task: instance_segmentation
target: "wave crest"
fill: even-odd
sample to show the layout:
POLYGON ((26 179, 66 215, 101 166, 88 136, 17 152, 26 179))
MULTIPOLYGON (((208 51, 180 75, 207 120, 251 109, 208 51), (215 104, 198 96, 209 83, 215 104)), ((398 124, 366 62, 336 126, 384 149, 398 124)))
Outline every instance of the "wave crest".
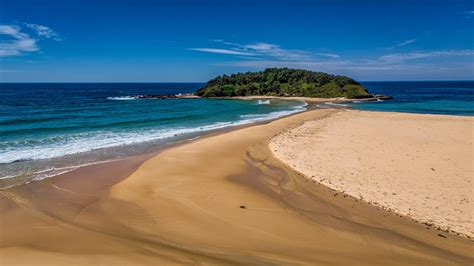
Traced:
POLYGON ((118 96, 114 97, 108 97, 105 99, 110 100, 115 100, 119 101, 128 100, 134 100, 138 99, 138 96, 118 96))

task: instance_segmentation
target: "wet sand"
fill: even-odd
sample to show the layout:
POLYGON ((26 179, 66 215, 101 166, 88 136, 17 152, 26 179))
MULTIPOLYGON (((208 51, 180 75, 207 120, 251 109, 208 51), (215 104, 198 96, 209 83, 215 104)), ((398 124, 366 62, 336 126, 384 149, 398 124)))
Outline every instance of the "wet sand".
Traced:
POLYGON ((360 201, 347 197, 315 182, 309 181, 274 158, 268 146, 269 140, 283 130, 297 126, 306 121, 324 118, 339 111, 331 110, 318 110, 298 114, 271 122, 203 138, 167 149, 151 158, 138 157, 127 160, 85 167, 59 177, 0 191, 0 264, 8 265, 23 264, 47 265, 68 264, 131 264, 182 263, 301 264, 473 264, 472 241, 430 228, 360 201))

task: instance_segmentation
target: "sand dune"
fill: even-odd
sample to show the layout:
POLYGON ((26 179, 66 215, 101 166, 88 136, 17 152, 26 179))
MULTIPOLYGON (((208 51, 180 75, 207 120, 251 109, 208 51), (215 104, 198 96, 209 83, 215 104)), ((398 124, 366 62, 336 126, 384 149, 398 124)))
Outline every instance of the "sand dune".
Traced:
POLYGON ((337 112, 332 109, 306 112, 271 122, 203 138, 168 149, 151 158, 140 158, 83 168, 60 177, 10 189, 0 191, 1 234, 0 239, 0 264, 8 265, 23 264, 157 264, 209 263, 218 264, 361 264, 470 264, 474 262, 471 241, 434 230, 365 203, 348 198, 314 182, 310 182, 275 159, 268 147, 269 140, 284 129, 298 126, 307 121, 319 120, 337 112))

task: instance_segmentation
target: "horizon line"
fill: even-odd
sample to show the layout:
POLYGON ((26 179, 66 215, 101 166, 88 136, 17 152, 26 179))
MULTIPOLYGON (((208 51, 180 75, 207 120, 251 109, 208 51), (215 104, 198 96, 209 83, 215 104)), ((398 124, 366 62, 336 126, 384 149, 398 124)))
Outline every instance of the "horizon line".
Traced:
MULTIPOLYGON (((65 83, 81 83, 85 84, 98 83, 110 83, 108 84, 117 83, 131 83, 150 84, 159 83, 164 84, 168 83, 169 84, 178 83, 191 84, 206 83, 209 81, 175 81, 167 82, 169 81, 164 82, 160 81, 105 81, 10 81, 6 82, 0 81, 0 84, 23 84, 58 83, 56 84, 65 83)), ((474 82, 474 78, 472 79, 457 79, 447 80, 449 79, 437 80, 424 79, 416 80, 360 80, 362 81, 356 80, 356 81, 361 83, 366 82, 443 82, 456 81, 460 82, 465 81, 470 81, 474 82)))

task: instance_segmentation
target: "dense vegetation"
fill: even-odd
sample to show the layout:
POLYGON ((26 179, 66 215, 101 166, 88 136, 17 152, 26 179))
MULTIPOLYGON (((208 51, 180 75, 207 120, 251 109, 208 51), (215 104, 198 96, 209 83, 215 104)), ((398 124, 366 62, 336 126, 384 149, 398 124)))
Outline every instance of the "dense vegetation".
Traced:
POLYGON ((268 68, 263 71, 257 72, 250 72, 219 76, 207 82, 205 86, 196 91, 196 95, 204 97, 222 97, 263 95, 270 96, 296 96, 326 98, 338 97, 357 98, 366 98, 371 96, 364 87, 354 80, 348 77, 328 74, 321 72, 314 72, 306 70, 282 68, 268 68))

